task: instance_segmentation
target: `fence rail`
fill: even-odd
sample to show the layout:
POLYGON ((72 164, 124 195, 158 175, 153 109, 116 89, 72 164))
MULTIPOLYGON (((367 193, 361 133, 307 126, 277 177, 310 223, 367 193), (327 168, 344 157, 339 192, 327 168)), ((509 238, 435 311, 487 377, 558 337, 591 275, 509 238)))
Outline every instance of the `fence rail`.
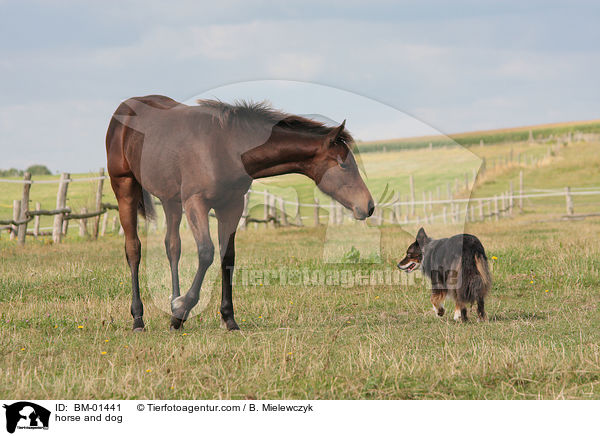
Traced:
MULTIPOLYGON (((11 239, 17 239, 19 244, 24 245, 27 235, 36 236, 52 234, 54 243, 60 243, 68 228, 69 221, 78 220, 80 236, 88 235, 88 220, 92 219, 91 237, 95 238, 106 233, 109 210, 118 210, 118 205, 102 202, 103 183, 108 178, 104 173, 102 168, 97 177, 73 178, 67 173, 63 173, 59 180, 33 180, 28 172, 22 180, 12 180, 0 179, 0 183, 21 183, 23 187, 22 199, 13 201, 13 218, 0 220, 0 230, 9 229, 11 239), (94 210, 89 211, 85 208, 75 211, 66 205, 69 183, 97 181, 94 210), (58 183, 56 209, 41 209, 40 203, 36 203, 35 211, 29 209, 31 186, 41 183, 58 183), (41 216, 54 216, 53 227, 40 228, 41 216), (27 229, 30 221, 34 221, 33 231, 27 229)), ((409 199, 403 201, 399 194, 390 200, 376 204, 375 213, 370 222, 376 225, 390 224, 403 225, 440 222, 449 223, 480 221, 499 218, 512 215, 515 208, 523 212, 524 200, 565 197, 565 218, 580 218, 600 215, 594 212, 575 215, 573 197, 600 196, 600 187, 568 187, 557 189, 525 189, 522 169, 519 176, 519 189, 515 190, 512 181, 507 191, 493 196, 474 198, 456 198, 449 182, 446 187, 448 198, 441 199, 442 188, 438 187, 434 198, 434 191, 422 192, 422 200, 416 198, 414 177, 408 176, 409 193, 404 195, 409 199)), ((312 202, 291 201, 265 190, 250 189, 245 197, 244 208, 239 227, 245 230, 249 225, 282 226, 304 226, 312 221, 312 225, 319 226, 323 219, 328 219, 330 225, 340 225, 350 217, 350 212, 345 210, 342 205, 332 200, 327 204, 316 199, 312 202), (250 216, 250 196, 260 198, 254 205, 262 208, 262 217, 250 216), (306 209, 312 209, 312 213, 306 215, 306 209), (322 215, 320 211, 326 211, 328 215, 322 215)), ((475 172, 470 179, 468 172, 465 176, 464 187, 467 192, 474 185, 478 176, 475 172)), ((111 226, 114 232, 118 225, 116 215, 111 226)), ((455 187, 462 191, 462 185, 456 178, 455 187)))

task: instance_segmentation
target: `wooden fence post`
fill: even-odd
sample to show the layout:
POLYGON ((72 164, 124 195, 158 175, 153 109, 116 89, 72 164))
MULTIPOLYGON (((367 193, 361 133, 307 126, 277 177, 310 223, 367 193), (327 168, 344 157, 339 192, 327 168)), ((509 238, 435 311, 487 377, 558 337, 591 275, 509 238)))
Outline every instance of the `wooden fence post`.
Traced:
MULTIPOLYGON (((56 209, 62 209, 66 207, 66 199, 69 181, 70 173, 62 173, 61 176, 57 194, 56 209)), ((62 213, 54 216, 53 235, 53 243, 60 243, 62 239, 63 227, 64 214, 62 213)))
POLYGON ((511 179, 510 183, 509 198, 508 202, 509 214, 511 215, 513 214, 514 200, 514 189, 513 182, 511 179))
MULTIPOLYGON (((88 235, 87 228, 87 218, 83 218, 79 219, 79 235, 80 237, 84 237, 88 235)), ((81 214, 85 214, 88 212, 86 207, 85 209, 85 207, 81 209, 81 214)))
POLYGON ((498 199, 498 195, 494 195, 494 211, 495 221, 498 221, 499 217, 499 210, 498 199))
POLYGON ((104 236, 105 234, 108 221, 108 209, 103 215, 101 230, 100 232, 100 236, 104 236))
MULTIPOLYGON (((27 213, 29 209, 29 196, 31 185, 31 175, 28 171, 24 175, 24 181, 22 198, 20 207, 20 211, 19 220, 22 221, 27 219, 27 213)), ((25 244, 27 229, 27 222, 18 226, 18 244, 22 246, 25 244)))
POLYGON ((572 197, 571 193, 571 189, 570 187, 566 187, 565 189, 566 205, 567 214, 569 215, 573 215, 574 213, 574 206, 572 197))
MULTIPOLYGON (((15 221, 19 221, 20 217, 20 213, 21 203, 19 200, 13 200, 13 220, 15 221)), ((18 226, 17 226, 13 224, 11 227, 10 240, 13 240, 17 238, 18 230, 18 226)))
MULTIPOLYGON (((96 204, 95 204, 97 212, 101 211, 102 207, 102 196, 104 180, 104 168, 100 168, 99 173, 100 180, 99 178, 98 182, 96 196, 96 204)), ((101 215, 94 218, 93 224, 92 235, 94 239, 98 238, 101 215)))
POLYGON ((520 170, 519 177, 519 196, 520 194, 519 203, 519 209, 522 214, 523 211, 523 205, 524 185, 524 175, 523 170, 520 170))
MULTIPOLYGON (((39 236, 40 224, 40 216, 38 215, 36 215, 34 219, 34 228, 33 233, 36 238, 39 236)), ((35 210, 38 211, 41 209, 41 204, 38 202, 36 202, 36 205, 35 210)))
POLYGON ((447 224, 447 208, 445 205, 443 208, 443 223, 446 224, 447 224))
POLYGON ((433 197, 433 192, 431 191, 429 191, 428 202, 428 209, 429 213, 432 213, 433 211, 433 203, 432 205, 433 197))
POLYGON ((279 200, 279 206, 281 213, 281 224, 284 226, 288 226, 287 216, 285 210, 285 204, 283 198, 280 197, 279 200))
POLYGON ((319 213, 320 213, 319 208, 319 199, 317 198, 315 198, 314 203, 314 224, 317 228, 320 224, 320 220, 319 213))
POLYGON ((265 223, 265 228, 269 227, 268 226, 269 214, 269 208, 270 200, 268 190, 265 189, 264 193, 263 202, 263 216, 265 223))
POLYGON ((399 224, 401 223, 401 203, 401 196, 399 193, 397 197, 397 202, 394 206, 394 210, 396 219, 396 223, 399 224))
POLYGON ((483 204, 482 200, 478 200, 479 216, 481 221, 484 221, 484 217, 483 204))
POLYGON ((410 205, 410 215, 414 217, 415 209, 415 203, 414 205, 415 199, 415 194, 414 179, 412 173, 409 177, 409 181, 410 199, 411 204, 410 205))

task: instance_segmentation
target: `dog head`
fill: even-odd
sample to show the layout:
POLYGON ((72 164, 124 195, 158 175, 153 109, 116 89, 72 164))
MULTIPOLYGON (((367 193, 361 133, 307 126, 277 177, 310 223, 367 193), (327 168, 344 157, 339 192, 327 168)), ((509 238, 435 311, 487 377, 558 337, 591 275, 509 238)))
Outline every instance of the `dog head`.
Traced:
POLYGON ((420 228, 417 235, 416 240, 409 246, 407 250, 406 255, 398 264, 398 268, 409 273, 420 268, 422 262, 423 256, 424 247, 431 239, 428 237, 423 228, 420 228))

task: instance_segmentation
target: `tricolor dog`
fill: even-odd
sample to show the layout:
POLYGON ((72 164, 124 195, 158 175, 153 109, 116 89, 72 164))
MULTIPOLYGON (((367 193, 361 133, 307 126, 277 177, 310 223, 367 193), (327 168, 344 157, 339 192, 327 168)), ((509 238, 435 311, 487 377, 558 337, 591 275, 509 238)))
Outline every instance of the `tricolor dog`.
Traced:
POLYGON ((454 320, 467 321, 467 304, 477 303, 478 320, 487 320, 484 305, 484 300, 491 287, 492 281, 484 248, 478 238, 469 234, 461 234, 450 237, 436 240, 428 237, 425 231, 422 227, 418 232, 416 239, 408 248, 405 257, 398 264, 398 268, 408 273, 421 268, 425 276, 430 279, 432 292, 431 299, 435 313, 440 317, 444 315, 443 303, 447 296, 455 300, 455 307, 454 320))

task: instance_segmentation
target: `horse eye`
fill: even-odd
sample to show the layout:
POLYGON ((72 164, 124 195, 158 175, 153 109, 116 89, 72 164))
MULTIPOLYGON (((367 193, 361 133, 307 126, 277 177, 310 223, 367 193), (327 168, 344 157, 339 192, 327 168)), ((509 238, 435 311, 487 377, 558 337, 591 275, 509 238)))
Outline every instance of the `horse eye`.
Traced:
POLYGON ((342 159, 340 155, 337 155, 337 162, 340 167, 344 169, 346 169, 348 166, 342 159))

